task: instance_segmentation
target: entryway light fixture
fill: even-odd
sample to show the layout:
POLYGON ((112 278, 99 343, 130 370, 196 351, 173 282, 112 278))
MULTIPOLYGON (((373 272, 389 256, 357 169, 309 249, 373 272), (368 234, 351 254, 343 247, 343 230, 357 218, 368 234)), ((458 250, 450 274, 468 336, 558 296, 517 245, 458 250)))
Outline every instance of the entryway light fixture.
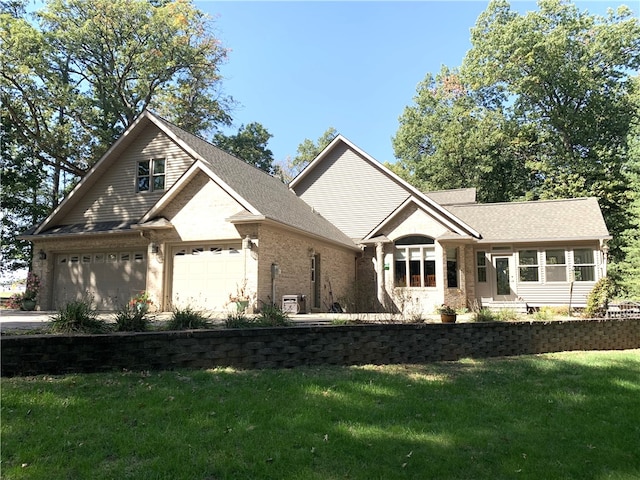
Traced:
POLYGON ((41 249, 40 250, 38 253, 38 258, 41 260, 46 260, 47 256, 45 251, 41 249))

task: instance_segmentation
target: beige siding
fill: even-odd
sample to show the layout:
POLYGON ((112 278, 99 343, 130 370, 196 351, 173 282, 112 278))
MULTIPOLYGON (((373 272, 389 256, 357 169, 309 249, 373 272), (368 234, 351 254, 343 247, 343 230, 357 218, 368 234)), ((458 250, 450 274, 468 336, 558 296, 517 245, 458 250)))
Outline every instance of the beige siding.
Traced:
POLYGON ((317 211, 352 238, 362 238, 383 220, 409 196, 407 190, 398 183, 394 181, 344 144, 340 144, 305 178, 295 188, 297 194, 317 211))
POLYGON ((226 221, 227 218, 245 209, 202 172, 195 176, 160 214, 168 219, 173 225, 180 239, 184 241, 240 238, 238 231, 234 225, 226 221))
POLYGON ((195 161, 155 126, 151 125, 146 128, 115 162, 108 171, 103 174, 59 224, 79 224, 110 221, 126 221, 139 219, 161 197, 164 191, 145 193, 136 193, 136 170, 138 161, 154 158, 166 158, 166 169, 165 188, 168 189, 184 172, 195 161))

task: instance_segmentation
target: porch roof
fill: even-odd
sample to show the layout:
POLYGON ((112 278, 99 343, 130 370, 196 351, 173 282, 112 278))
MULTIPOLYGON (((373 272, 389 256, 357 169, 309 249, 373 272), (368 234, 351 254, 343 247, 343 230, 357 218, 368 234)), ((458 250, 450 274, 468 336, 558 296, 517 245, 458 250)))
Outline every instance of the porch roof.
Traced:
POLYGON ((605 223, 596 197, 574 199, 467 205, 446 206, 452 213, 481 232, 483 238, 477 243, 555 241, 590 240, 603 240, 611 238, 605 223))

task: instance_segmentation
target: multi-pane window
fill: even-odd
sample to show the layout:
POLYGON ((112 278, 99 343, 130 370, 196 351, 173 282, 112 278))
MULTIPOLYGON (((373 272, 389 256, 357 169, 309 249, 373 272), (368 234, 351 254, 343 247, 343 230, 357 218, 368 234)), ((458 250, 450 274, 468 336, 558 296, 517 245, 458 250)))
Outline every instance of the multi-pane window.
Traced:
POLYGON ((585 281, 595 281, 595 266, 593 250, 589 249, 573 249, 574 278, 576 282, 585 281))
POLYGON ((539 282, 539 275, 538 252, 535 250, 521 250, 518 255, 519 259, 519 282, 539 282))
POLYGON ((477 281, 481 283, 487 283, 487 273, 486 252, 482 251, 478 251, 480 252, 476 252, 476 259, 477 277, 477 281))
POLYGON ((567 278, 567 273, 565 257, 565 250, 562 249, 545 250, 545 282, 566 282, 567 278))
POLYGON ((447 288, 458 288, 458 248, 450 248, 446 250, 447 254, 447 288))
POLYGON ((395 285, 399 287, 436 287, 436 273, 435 250, 434 240, 432 238, 423 236, 409 236, 396 241, 395 260, 394 264, 395 270, 395 285))
POLYGON ((150 160, 140 161, 138 162, 136 183, 138 192, 165 190, 165 159, 160 158, 150 160))

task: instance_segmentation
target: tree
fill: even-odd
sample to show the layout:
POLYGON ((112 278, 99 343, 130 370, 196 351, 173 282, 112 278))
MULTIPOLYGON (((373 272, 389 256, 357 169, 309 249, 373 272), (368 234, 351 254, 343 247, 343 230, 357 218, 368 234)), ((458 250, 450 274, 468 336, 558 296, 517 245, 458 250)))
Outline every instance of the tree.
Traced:
POLYGON ((276 174, 276 169, 274 166, 273 154, 267 147, 268 140, 273 136, 259 123, 253 122, 245 126, 241 124, 237 134, 228 136, 218 132, 214 137, 212 143, 225 151, 234 155, 248 163, 270 174, 276 174))
POLYGON ((44 164, 80 177, 146 107, 157 108, 172 121, 197 133, 230 122, 227 99, 219 93, 220 77, 217 70, 226 57, 226 51, 212 35, 209 20, 188 1, 165 1, 154 3, 144 0, 49 0, 44 9, 36 13, 37 28, 24 18, 2 13, 2 26, 5 43, 1 59, 3 63, 2 77, 7 87, 5 94, 12 121, 19 125, 23 142, 31 142, 44 164), (173 107, 162 107, 160 102, 171 98, 173 107))
MULTIPOLYGON (((196 133, 216 131, 218 126, 230 124, 229 110, 234 102, 220 92, 219 66, 226 58, 227 52, 212 33, 212 22, 187 0, 49 0, 43 9, 35 13, 33 22, 29 21, 22 1, 2 2, 0 12, 0 28, 3 44, 0 54, 3 110, 16 128, 6 137, 8 158, 4 159, 3 171, 19 171, 26 175, 20 164, 25 154, 37 166, 38 183, 29 181, 28 185, 47 185, 51 190, 46 196, 32 190, 30 197, 47 198, 50 210, 57 205, 61 192, 80 178, 146 107, 157 110, 169 120, 196 133)), ((33 217, 7 203, 3 208, 3 217, 40 222, 46 213, 33 217)))
POLYGON ((291 164, 292 169, 297 173, 304 169, 321 152, 338 134, 337 130, 330 126, 318 139, 315 143, 309 139, 305 139, 297 148, 296 156, 292 159, 291 164))
POLYGON ((520 126, 536 132, 538 160, 530 165, 540 181, 532 193, 535 198, 594 196, 598 197, 610 230, 615 238, 612 253, 614 257, 620 255, 618 234, 624 229, 628 202, 626 183, 622 172, 627 158, 627 141, 632 114, 629 98, 631 73, 640 66, 640 23, 627 7, 621 6, 616 12, 610 11, 606 17, 592 16, 561 0, 540 0, 538 10, 521 16, 511 10, 506 0, 494 0, 479 18, 471 34, 472 47, 463 62, 462 73, 475 91, 486 89, 493 93, 492 100, 510 110, 512 119, 520 126))
POLYGON ((614 266, 612 273, 625 294, 640 301, 640 77, 636 76, 634 80, 634 89, 632 93, 632 100, 635 112, 629 136, 629 160, 624 172, 628 183, 628 194, 630 198, 630 206, 627 212, 629 217, 628 227, 621 235, 622 250, 625 255, 620 262, 614 266))
POLYGON ((476 186, 480 201, 509 201, 523 196, 529 186, 524 157, 516 154, 524 149, 519 147, 518 136, 510 136, 510 125, 501 110, 488 108, 479 100, 479 94, 472 91, 457 71, 444 67, 435 78, 430 74, 418 86, 413 105, 406 107, 400 119, 400 126, 393 142, 395 156, 399 159, 393 170, 425 191, 476 186))

